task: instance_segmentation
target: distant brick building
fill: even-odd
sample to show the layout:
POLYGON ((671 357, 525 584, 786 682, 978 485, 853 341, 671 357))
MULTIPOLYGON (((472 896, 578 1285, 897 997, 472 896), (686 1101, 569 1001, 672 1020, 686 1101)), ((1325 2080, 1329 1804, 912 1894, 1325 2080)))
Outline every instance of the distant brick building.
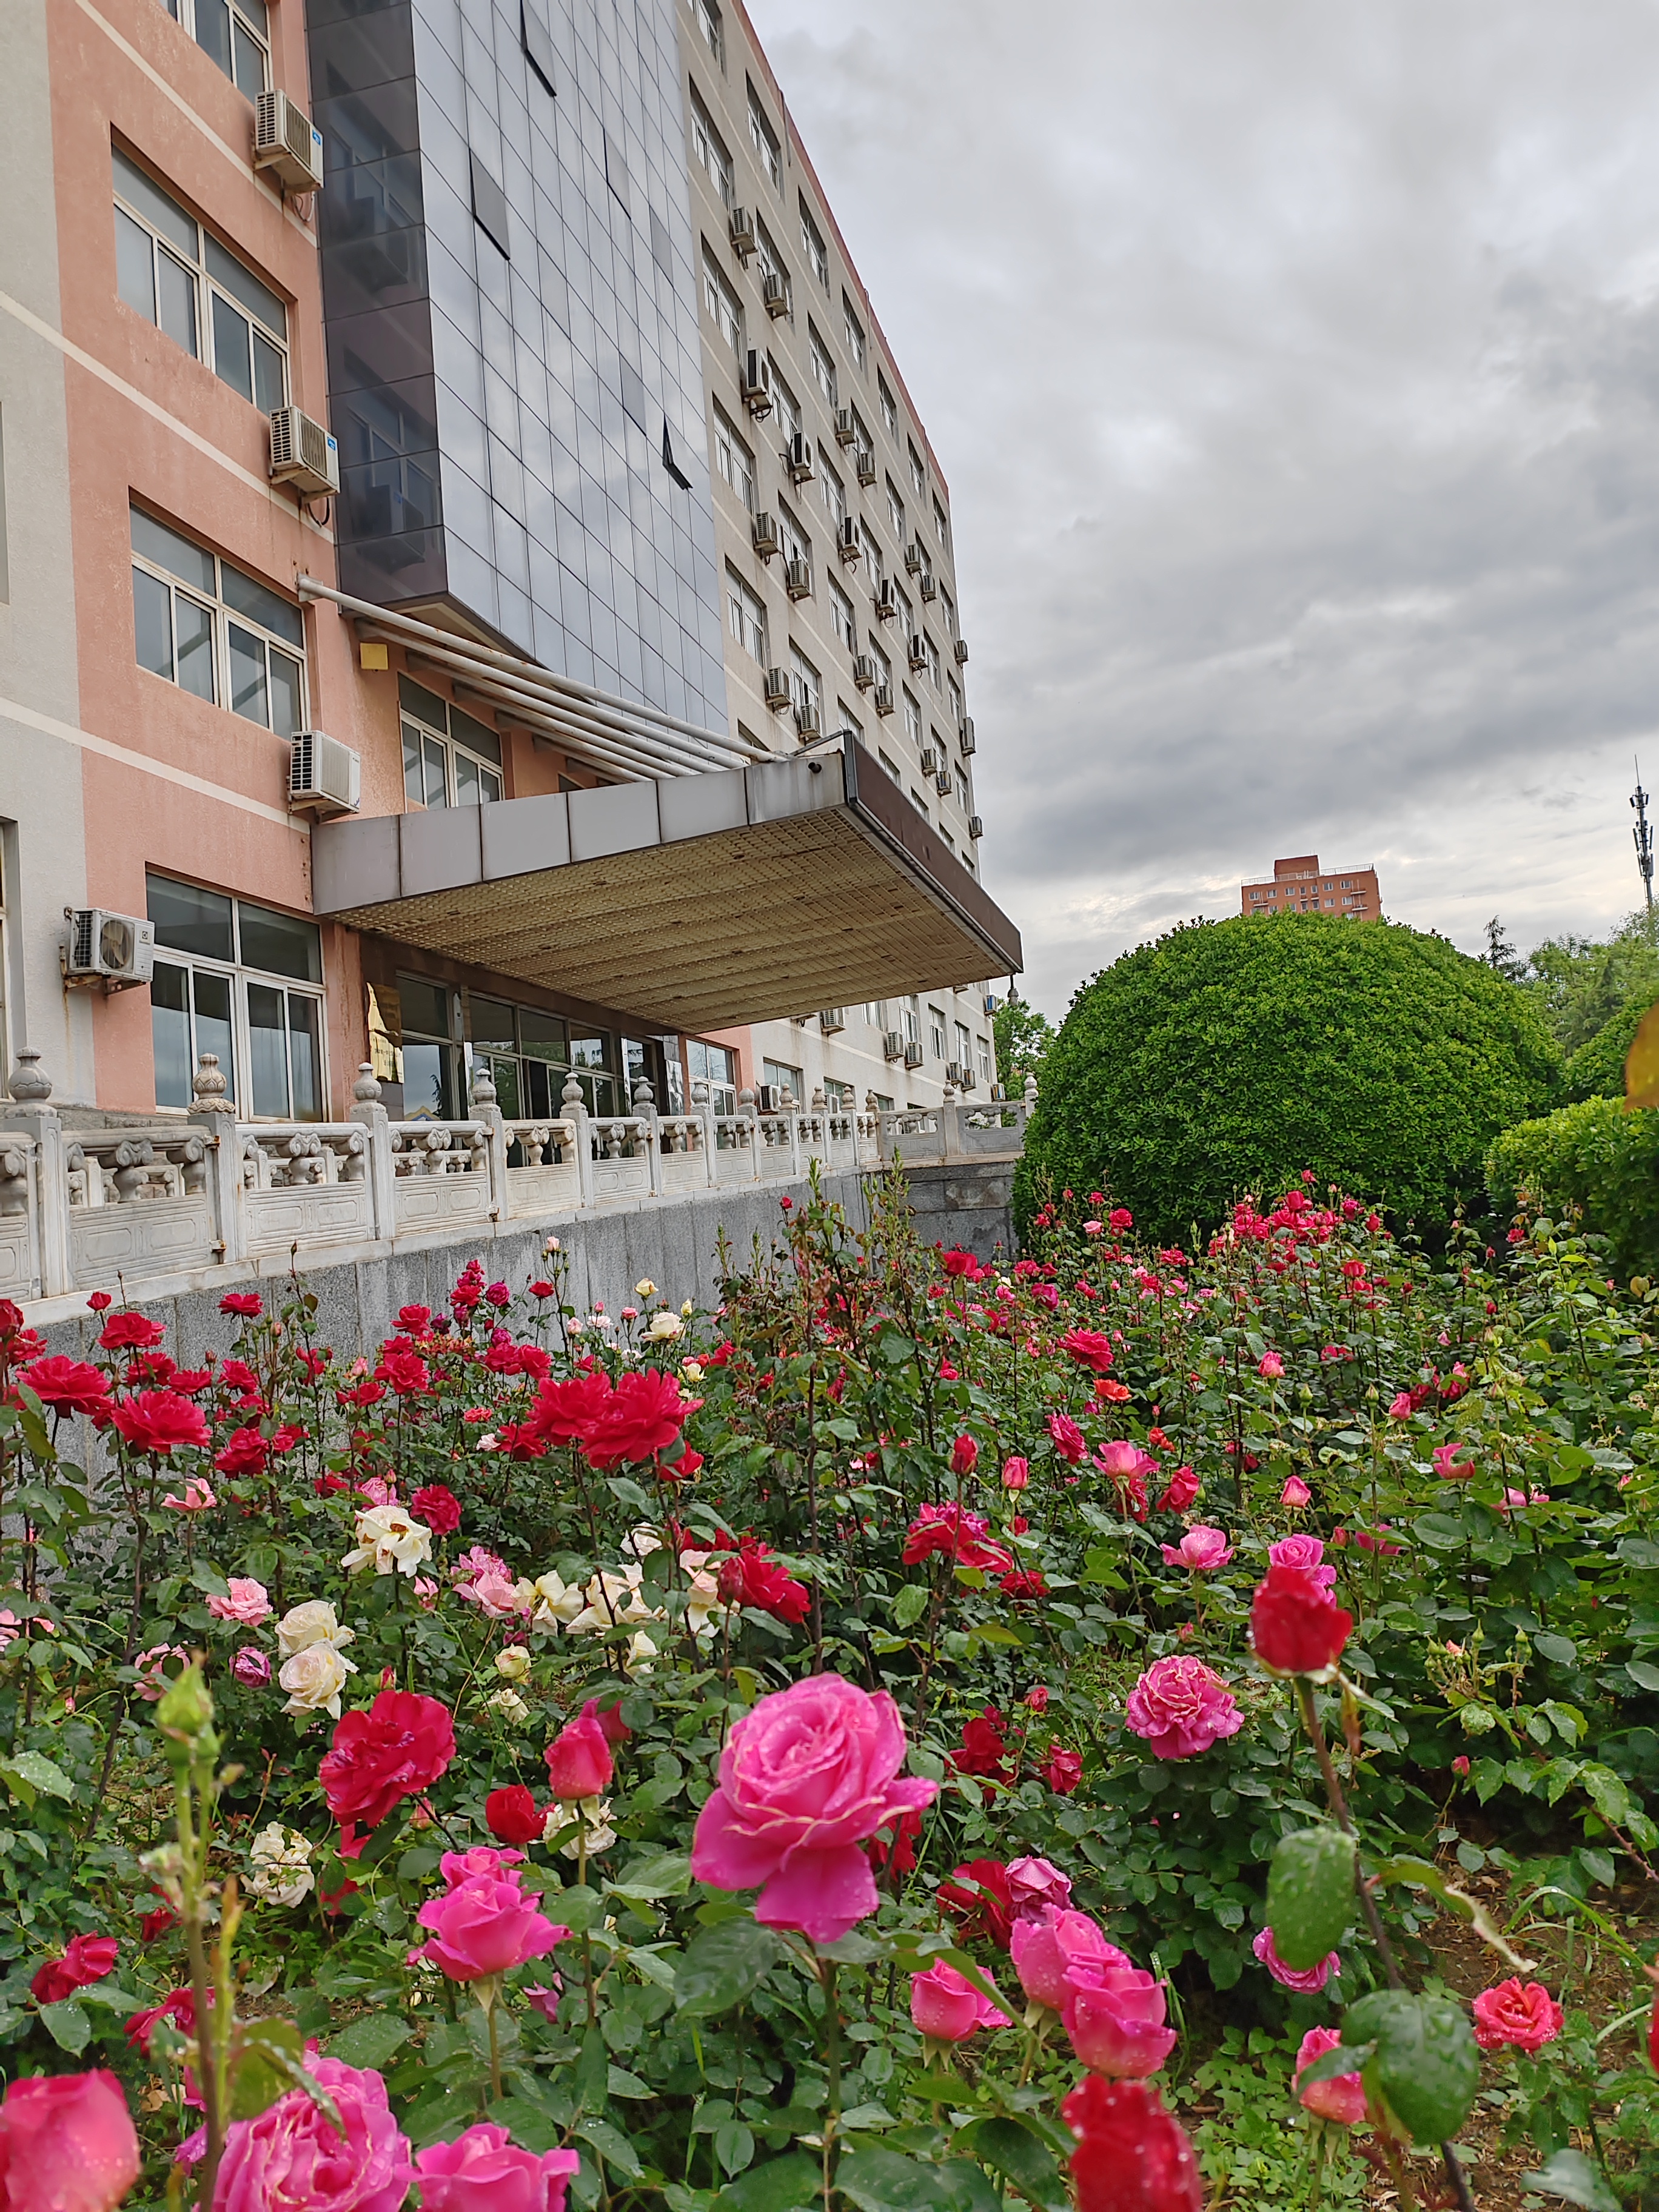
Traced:
POLYGON ((1373 868, 1322 871, 1317 854, 1275 860, 1272 880, 1244 884, 1241 889, 1241 909, 1246 915, 1316 911, 1333 912, 1353 919, 1376 919, 1382 915, 1377 877, 1373 868))

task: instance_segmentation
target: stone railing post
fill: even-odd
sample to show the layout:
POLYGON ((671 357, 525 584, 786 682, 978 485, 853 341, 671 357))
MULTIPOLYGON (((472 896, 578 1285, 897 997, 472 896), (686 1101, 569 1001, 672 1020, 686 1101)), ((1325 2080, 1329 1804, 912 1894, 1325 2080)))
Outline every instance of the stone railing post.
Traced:
POLYGON ((760 1141, 759 1124, 754 1091, 750 1087, 739 1091, 738 1100, 738 1116, 746 1117, 749 1123, 750 1180, 761 1180, 760 1141))
POLYGON ((187 1119, 201 1134, 205 1146, 205 1184, 214 1237, 214 1255, 220 1264, 236 1265, 247 1258, 248 1239, 242 1200, 241 1149, 234 1103, 227 1095, 228 1085, 216 1054, 201 1054, 192 1083, 193 1103, 187 1119))
POLYGON ((943 1100, 939 1113, 942 1155, 946 1160, 963 1157, 964 1150, 961 1119, 962 1109, 954 1086, 947 1081, 944 1088, 943 1100))
POLYGON ((698 1078, 691 1083, 690 1103, 691 1111, 699 1117, 702 1129, 701 1145, 704 1163, 706 1185, 712 1188, 717 1181, 717 1130, 715 1115, 706 1080, 698 1078))
POLYGON ((67 1152, 58 1111, 50 1103, 52 1084, 40 1066, 40 1054, 33 1048, 20 1047, 8 1088, 12 1103, 1 1119, 4 1127, 33 1138, 36 1191, 35 1236, 41 1295, 58 1295, 73 1288, 67 1152))
POLYGON ((381 1087, 374 1075, 371 1063, 361 1063, 347 1119, 364 1127, 368 1155, 367 1175, 370 1188, 374 1233, 378 1240, 391 1241, 396 1231, 396 1173, 391 1140, 390 1116, 381 1102, 381 1087))
POLYGON ((1023 1111, 1019 1123, 1023 1140, 1031 1116, 1036 1106, 1038 1096, 1038 1083, 1035 1073, 1030 1073, 1025 1079, 1023 1093, 1023 1111))
POLYGON ((791 1180, 799 1180, 803 1172, 802 1109, 787 1085, 783 1091, 781 1102, 789 1137, 790 1155, 789 1164, 791 1180))
POLYGON ((494 1084, 486 1062, 477 1068, 471 1081, 472 1119, 483 1124, 486 1133, 486 1149, 490 1189, 489 1218, 498 1223, 505 1218, 507 1208, 507 1156, 508 1141, 494 1084))
POLYGON ((562 1109, 563 1115, 573 1122, 579 1176, 580 1201, 586 1207, 594 1202, 594 1177, 591 1137, 584 1095, 574 1073, 568 1075, 562 1089, 562 1109))
POLYGON ((653 1088, 647 1079, 642 1073, 633 1086, 631 1109, 633 1115, 646 1123, 645 1142, 648 1158, 648 1185, 652 1194, 659 1194, 663 1185, 660 1170, 660 1130, 653 1088))

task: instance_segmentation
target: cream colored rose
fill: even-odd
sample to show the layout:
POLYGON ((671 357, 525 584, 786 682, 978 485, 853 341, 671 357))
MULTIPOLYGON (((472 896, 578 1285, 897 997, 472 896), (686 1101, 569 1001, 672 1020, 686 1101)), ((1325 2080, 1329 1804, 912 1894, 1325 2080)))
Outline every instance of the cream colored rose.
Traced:
POLYGON ((370 1507, 358 1514, 356 1525, 357 1547, 342 1558, 340 1565, 344 1571, 356 1571, 372 1564, 378 1576, 400 1572, 410 1577, 432 1554, 431 1530, 398 1504, 370 1507))
POLYGON ((495 1670, 505 1680, 514 1683, 523 1680, 529 1672, 532 1656, 524 1645, 507 1645, 496 1654, 494 1663, 495 1670))
POLYGON ((694 1385, 701 1382, 703 1377, 703 1369, 702 1364, 695 1359, 689 1359, 682 1364, 681 1373, 684 1380, 694 1385))
POLYGON ((274 1821, 256 1834, 250 1847, 250 1862, 244 1885, 246 1891, 270 1904, 290 1908, 300 1904, 316 1886, 311 1866, 313 1846, 306 1837, 274 1821))
POLYGON ((288 1659, 279 1670, 278 1683, 288 1694, 284 1711, 295 1717, 325 1710, 337 1720, 341 1711, 341 1693, 349 1675, 357 1671, 334 1642, 325 1638, 307 1644, 288 1659))
POLYGON ((531 1709, 515 1689, 508 1686, 498 1690, 486 1701, 489 1709, 498 1712, 512 1725, 522 1725, 531 1718, 531 1709))
POLYGON ((718 1567, 710 1568, 708 1563, 714 1553, 690 1551, 681 1553, 679 1565, 688 1577, 685 1619, 695 1637, 711 1636, 728 1609, 719 1596, 718 1567))
POLYGON ((678 1316, 665 1308, 653 1316, 648 1334, 652 1339, 659 1341, 672 1340, 684 1332, 684 1324, 678 1316))
POLYGON ((641 1279, 635 1285, 635 1296, 642 1301, 647 1301, 657 1295, 657 1285, 648 1279, 641 1279))
POLYGON ((289 1609, 278 1624, 276 1631, 280 1656, 285 1659, 325 1638, 339 1646, 356 1639, 354 1632, 340 1627, 333 1605, 325 1601, 309 1601, 289 1609))
POLYGON ((532 1626, 550 1631, 574 1621, 584 1608, 584 1597, 579 1585, 566 1583, 557 1573, 551 1571, 537 1578, 532 1586, 535 1601, 531 1617, 532 1626))
MULTIPOLYGON (((582 1824, 583 1836, 573 1838, 562 1847, 563 1856, 574 1862, 579 1858, 585 1840, 586 1850, 590 1856, 611 1848, 617 1841, 611 1801, 596 1796, 578 1801, 575 1810, 582 1824)), ((568 1822, 571 1808, 556 1801, 550 1808, 543 1835, 544 1842, 568 1822)))

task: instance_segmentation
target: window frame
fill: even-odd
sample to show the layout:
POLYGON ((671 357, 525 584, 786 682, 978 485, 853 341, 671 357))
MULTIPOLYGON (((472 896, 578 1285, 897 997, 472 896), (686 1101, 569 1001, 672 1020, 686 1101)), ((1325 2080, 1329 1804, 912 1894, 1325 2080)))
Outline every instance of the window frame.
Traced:
POLYGON ((746 79, 749 134, 755 152, 775 189, 781 198, 783 191, 781 143, 779 135, 772 127, 751 80, 746 79))
POLYGON ((883 373, 878 368, 877 377, 878 393, 878 403, 885 426, 890 436, 896 440, 899 434, 899 419, 897 404, 883 373))
POLYGON ((907 437, 906 443, 908 461, 913 489, 919 500, 927 497, 927 482, 926 467, 912 441, 907 437))
POLYGON ((823 726, 823 688, 821 673, 791 638, 789 648, 788 676, 792 706, 797 714, 809 703, 817 713, 821 730, 823 726))
POLYGON ((427 795, 426 771, 431 767, 433 748, 441 751, 445 794, 441 805, 446 808, 501 802, 505 796, 505 747, 499 734, 467 715, 467 722, 496 741, 502 757, 496 759, 463 736, 456 736, 450 717, 464 712, 429 691, 424 695, 446 711, 442 726, 419 705, 410 703, 406 693, 418 687, 399 681, 400 738, 404 747, 404 807, 436 811, 434 801, 427 795), (416 797, 410 790, 410 738, 412 732, 418 738, 422 772, 422 796, 416 797), (471 769, 477 796, 461 796, 462 766, 471 769))
MULTIPOLYGON (((223 1070, 228 1079, 227 1097, 239 1121, 280 1124, 321 1122, 328 1118, 326 989, 320 928, 307 916, 281 915, 282 920, 299 924, 313 932, 319 975, 315 981, 257 966, 243 953, 244 913, 279 913, 229 894, 209 893, 210 897, 224 898, 230 910, 232 957, 155 944, 154 969, 182 972, 188 977, 183 1009, 155 1005, 152 981, 152 1050, 155 1053, 155 1014, 183 1012, 187 1047, 186 1083, 192 1085, 201 1052, 215 1047, 202 1041, 203 1026, 219 1018, 200 1012, 195 979, 198 974, 223 980, 227 987, 231 1066, 223 1070), (249 990, 282 994, 285 1110, 275 1113, 255 1105, 255 1086, 259 1078, 252 1054, 256 1025, 249 1016, 249 990), (295 1110, 295 1031, 289 1001, 296 999, 313 1009, 310 1041, 313 1049, 314 1111, 295 1110)), ((165 1114, 188 1112, 194 1103, 193 1087, 181 1099, 164 1103, 157 1095, 155 1111, 165 1114)), ((147 912, 150 881, 165 882, 194 890, 202 888, 153 871, 146 871, 147 912)), ((158 1095, 162 1063, 156 1054, 155 1064, 158 1095)))
POLYGON ((899 546, 902 550, 907 542, 905 503, 890 475, 884 471, 884 482, 889 522, 899 546))
POLYGON ((842 477, 820 449, 816 458, 816 471, 819 482, 821 502, 837 536, 848 513, 846 489, 842 477))
POLYGON ((746 512, 755 513, 755 457, 720 403, 714 403, 712 410, 716 473, 742 501, 746 512))
POLYGON ((131 517, 191 550, 210 569, 212 586, 167 567, 157 553, 131 544, 130 558, 133 575, 135 662, 140 669, 285 740, 310 727, 308 704, 308 662, 303 613, 268 585, 130 501, 130 542, 135 534, 131 517), (140 657, 140 577, 156 588, 167 593, 169 670, 164 671, 140 657), (178 607, 180 600, 206 617, 210 694, 181 679, 178 607), (299 642, 228 596, 223 584, 227 572, 295 617, 299 642), (265 711, 263 718, 246 713, 236 702, 237 654, 241 653, 246 665, 248 647, 258 647, 265 711), (272 713, 279 686, 273 679, 272 654, 293 672, 288 679, 295 709, 292 728, 279 728, 272 713))
POLYGON ((728 562, 726 569, 727 633, 763 670, 769 665, 769 635, 766 602, 728 562), (756 648, 750 629, 758 635, 759 650, 756 648))
POLYGON ((705 238, 703 244, 703 275, 702 305, 706 313, 738 356, 744 350, 744 325, 742 300, 724 274, 705 238))
POLYGON ((693 159, 702 167, 724 207, 731 208, 736 183, 733 160, 693 82, 690 88, 693 159))
POLYGON ((857 618, 853 601, 832 576, 827 576, 831 611, 831 625, 836 637, 850 654, 857 656, 857 618))
POLYGON ((718 66, 724 74, 725 61, 723 19, 716 0, 688 0, 688 4, 704 40, 718 66))
POLYGON ((809 317, 808 326, 808 353, 810 371, 824 402, 833 413, 838 404, 838 381, 833 353, 809 317))
POLYGON ((867 358, 867 342, 863 325, 855 310, 848 294, 843 290, 842 297, 844 339, 855 367, 862 375, 866 371, 867 358))
POLYGON ((830 290, 830 275, 829 255, 825 240, 803 192, 798 194, 802 249, 808 265, 817 276, 826 295, 830 290))
POLYGON ((268 13, 261 0, 160 0, 166 11, 251 102, 271 87, 271 46, 268 13), (202 16, 216 4, 222 7, 229 27, 228 59, 222 58, 219 52, 202 34, 202 16), (236 63, 251 50, 260 59, 259 82, 251 90, 236 63), (265 20, 255 28, 258 16, 265 20))

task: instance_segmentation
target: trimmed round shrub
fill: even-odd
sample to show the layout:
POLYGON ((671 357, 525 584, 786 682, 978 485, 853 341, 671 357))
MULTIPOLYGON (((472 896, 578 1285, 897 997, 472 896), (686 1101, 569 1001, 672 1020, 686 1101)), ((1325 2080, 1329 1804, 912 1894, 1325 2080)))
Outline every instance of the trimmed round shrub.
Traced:
POLYGON ((1442 939, 1398 925, 1291 915, 1195 922, 1127 954, 1080 988, 1049 1051, 1016 1190, 1025 1220, 1046 1188, 1102 1190, 1166 1240, 1219 1224, 1240 1194, 1273 1195, 1310 1169, 1318 1188, 1337 1182, 1429 1228, 1470 1201, 1484 1211, 1483 1161, 1498 1131, 1553 1107, 1560 1095, 1561 1054, 1537 1009, 1522 990, 1442 939))
POLYGON ((1565 1073, 1567 1094, 1571 1100, 1580 1101, 1595 1097, 1622 1099, 1625 1092, 1625 1061, 1638 1025, 1654 1001, 1643 994, 1628 1003, 1568 1060, 1565 1073))
POLYGON ((1487 1158, 1487 1185, 1494 1206, 1507 1212, 1524 1205, 1531 1212, 1558 1218, 1571 1206, 1579 1209, 1585 1230, 1607 1237, 1614 1263, 1621 1272, 1652 1273, 1659 1267, 1659 1109, 1626 1112, 1620 1099, 1598 1096, 1511 1127, 1497 1139, 1487 1158))

